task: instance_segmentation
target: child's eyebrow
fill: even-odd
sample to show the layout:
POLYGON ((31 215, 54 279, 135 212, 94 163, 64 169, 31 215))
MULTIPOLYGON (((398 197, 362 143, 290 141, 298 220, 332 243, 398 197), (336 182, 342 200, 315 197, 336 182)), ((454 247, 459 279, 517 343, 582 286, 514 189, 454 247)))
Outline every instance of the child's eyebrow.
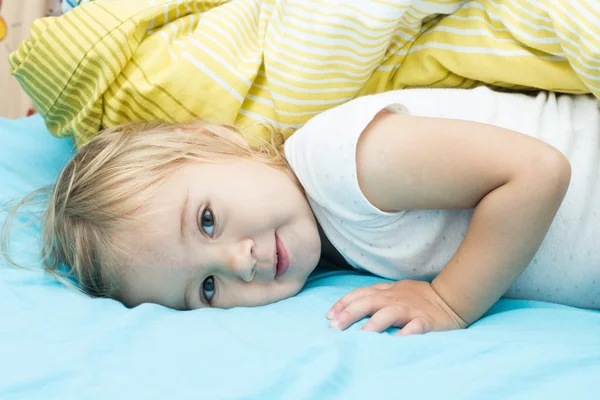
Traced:
POLYGON ((187 229, 187 210, 189 195, 189 188, 186 192, 184 201, 181 208, 181 220, 180 224, 181 238, 184 239, 186 235, 187 229))

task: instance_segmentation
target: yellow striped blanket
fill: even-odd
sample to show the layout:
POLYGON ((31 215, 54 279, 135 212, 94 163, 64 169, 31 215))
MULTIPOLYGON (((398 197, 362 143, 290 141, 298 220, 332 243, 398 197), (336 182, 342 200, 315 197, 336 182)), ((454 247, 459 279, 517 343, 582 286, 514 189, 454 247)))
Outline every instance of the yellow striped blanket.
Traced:
POLYGON ((298 127, 318 113, 358 96, 407 87, 473 87, 482 83, 513 89, 536 88, 563 92, 600 94, 600 2, 591 0, 140 0, 104 1, 88 2, 57 18, 43 18, 34 23, 30 37, 10 57, 11 70, 37 106, 51 132, 58 136, 73 136, 79 144, 98 133, 99 129, 134 120, 184 121, 197 117, 245 126, 260 120, 284 128, 298 127))

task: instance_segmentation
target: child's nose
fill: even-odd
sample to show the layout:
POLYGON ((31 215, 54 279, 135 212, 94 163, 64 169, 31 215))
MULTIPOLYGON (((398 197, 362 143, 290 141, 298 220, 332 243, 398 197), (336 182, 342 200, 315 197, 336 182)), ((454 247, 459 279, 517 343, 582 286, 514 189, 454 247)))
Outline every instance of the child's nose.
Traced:
POLYGON ((253 256, 254 242, 248 238, 235 244, 231 245, 227 254, 226 264, 229 271, 248 283, 253 280, 255 273, 255 269, 256 261, 253 256))

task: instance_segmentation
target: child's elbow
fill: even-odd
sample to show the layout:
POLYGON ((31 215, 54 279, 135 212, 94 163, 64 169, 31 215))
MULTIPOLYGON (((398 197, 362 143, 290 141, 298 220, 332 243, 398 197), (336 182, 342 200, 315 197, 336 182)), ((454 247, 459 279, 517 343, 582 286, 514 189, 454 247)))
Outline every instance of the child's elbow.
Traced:
POLYGON ((554 148, 549 146, 541 157, 536 160, 537 179, 539 179, 538 183, 544 183, 549 190, 562 199, 566 193, 570 183, 571 177, 571 165, 565 154, 554 148))

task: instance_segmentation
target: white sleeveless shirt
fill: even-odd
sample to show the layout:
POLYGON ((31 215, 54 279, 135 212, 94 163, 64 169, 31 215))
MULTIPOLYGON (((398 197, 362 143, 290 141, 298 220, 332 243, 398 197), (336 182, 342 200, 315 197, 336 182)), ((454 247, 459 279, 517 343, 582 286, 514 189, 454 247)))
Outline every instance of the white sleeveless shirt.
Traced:
POLYGON ((539 251, 527 269, 506 293, 506 297, 556 302, 586 308, 600 308, 600 168, 600 115, 595 98, 587 96, 572 96, 544 93, 534 96, 496 92, 484 87, 471 90, 453 89, 414 89, 389 92, 359 98, 318 115, 288 139, 285 146, 286 157, 304 188, 314 213, 330 241, 353 267, 390 279, 411 279, 431 281, 445 266, 463 241, 473 210, 412 210, 393 213, 382 212, 368 201, 359 188, 356 171, 356 147, 360 135, 376 114, 383 109, 420 116, 460 119, 485 123, 517 131, 540 139, 554 146, 567 156, 572 166, 571 184, 561 207, 539 251))

